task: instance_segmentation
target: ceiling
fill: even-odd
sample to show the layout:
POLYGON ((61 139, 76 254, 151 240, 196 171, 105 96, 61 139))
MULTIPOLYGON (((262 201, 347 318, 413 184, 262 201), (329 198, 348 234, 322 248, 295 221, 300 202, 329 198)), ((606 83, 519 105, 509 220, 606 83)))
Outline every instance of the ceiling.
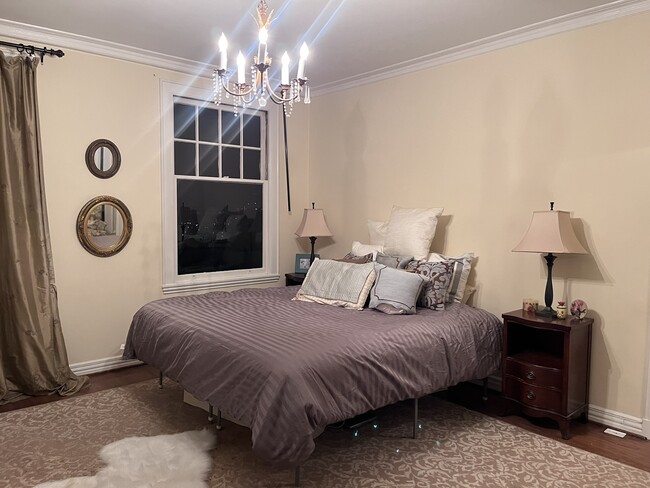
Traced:
MULTIPOLYGON (((310 55, 305 72, 314 87, 322 87, 415 63, 463 46, 543 27, 561 21, 570 21, 589 13, 612 11, 617 7, 637 3, 637 0, 386 0, 266 0, 275 12, 269 38, 269 54, 275 58, 274 68, 279 68, 279 60, 284 50, 288 51, 295 69, 300 44, 305 41, 310 45, 310 55)), ((216 44, 222 32, 229 38, 229 62, 234 62, 237 49, 249 54, 256 50, 257 28, 254 18, 257 0, 0 0, 0 18, 133 47, 182 59, 214 64, 218 63, 216 44)))

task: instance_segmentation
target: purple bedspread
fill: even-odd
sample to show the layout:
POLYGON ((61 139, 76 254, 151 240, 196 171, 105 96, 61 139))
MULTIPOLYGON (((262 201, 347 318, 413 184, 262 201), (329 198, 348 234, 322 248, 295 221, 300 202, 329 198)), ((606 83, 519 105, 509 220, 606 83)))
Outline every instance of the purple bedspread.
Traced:
POLYGON ((375 310, 352 311, 337 307, 291 300, 298 288, 288 287, 220 292, 158 300, 145 305, 134 315, 123 356, 130 359, 139 359, 160 369, 198 399, 207 401, 251 429, 253 450, 277 466, 294 466, 303 463, 314 450, 314 437, 327 425, 391 403, 428 394, 462 381, 486 377, 498 369, 501 357, 501 321, 490 312, 458 304, 449 305, 444 313, 419 308, 416 315, 387 315, 375 310))

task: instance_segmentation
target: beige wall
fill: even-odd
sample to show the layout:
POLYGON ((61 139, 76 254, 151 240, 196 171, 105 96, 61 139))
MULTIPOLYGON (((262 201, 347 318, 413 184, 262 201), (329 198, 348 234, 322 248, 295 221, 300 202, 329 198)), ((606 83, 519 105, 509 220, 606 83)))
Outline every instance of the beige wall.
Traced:
POLYGON ((325 257, 343 256, 353 240, 367 241, 366 219, 388 219, 392 204, 415 207, 446 207, 432 249, 452 254, 474 251, 478 256, 474 278, 480 287, 474 303, 497 314, 520 307, 523 297, 543 298, 546 272, 540 255, 510 252, 526 231, 533 210, 547 210, 549 201, 556 201, 556 209, 571 210, 580 235, 592 253, 586 257, 558 257, 555 269, 555 298, 585 298, 594 318, 590 403, 641 418, 644 400, 646 339, 649 317, 650 177, 650 14, 643 14, 547 38, 401 77, 315 98, 311 109, 310 194, 325 210, 336 242, 320 250, 325 257))
MULTIPOLYGON (((124 342, 132 315, 145 302, 162 297, 160 99, 160 79, 210 87, 210 80, 198 80, 176 73, 137 64, 67 50, 63 59, 48 59, 38 72, 43 155, 53 252, 61 316, 70 361, 72 364, 120 355, 119 346, 124 342), (129 207, 134 223, 133 237, 122 252, 110 258, 98 258, 86 252, 76 239, 75 224, 78 212, 90 198, 104 194, 120 198, 129 207), (84 156, 87 145, 97 138, 106 138, 116 143, 122 155, 122 166, 115 177, 105 180, 95 178, 85 167, 84 156)), ((280 273, 293 271, 295 253, 302 251, 292 233, 298 227, 304 206, 308 204, 308 167, 307 163, 308 110, 302 106, 296 108, 290 122, 292 194, 295 211, 287 213, 283 158, 280 167, 280 273)))
MULTIPOLYGON (((297 107, 290 121, 291 173, 293 213, 287 213, 283 161, 280 157, 280 273, 292 271, 294 253, 308 250, 308 243, 294 237, 303 209, 312 200, 324 208, 335 239, 318 239, 317 251, 327 258, 346 254, 353 239, 367 241, 366 218, 387 219, 392 205, 446 207, 432 249, 452 254, 473 251, 479 255, 473 278, 480 287, 474 303, 498 314, 519 307, 523 296, 542 298, 546 272, 539 256, 509 252, 526 230, 532 211, 546 209, 548 200, 557 201, 557 208, 571 210, 591 256, 557 258, 554 295, 585 298, 595 319, 590 403, 635 416, 642 416, 649 307, 650 192, 646 189, 650 174, 650 15, 644 14, 520 45, 426 71, 314 99, 311 108, 297 107)), ((209 85, 208 81, 142 65, 67 50, 64 59, 49 59, 39 70, 39 92, 46 186, 61 315, 71 363, 117 356, 133 314, 144 302, 161 297, 160 79, 209 85), (128 205, 134 218, 134 235, 125 250, 111 258, 97 258, 85 252, 76 239, 74 224, 78 211, 87 200, 102 193, 118 197, 128 205), (122 169, 113 179, 99 180, 88 172, 83 161, 86 146, 97 137, 114 140, 123 155, 122 169)))

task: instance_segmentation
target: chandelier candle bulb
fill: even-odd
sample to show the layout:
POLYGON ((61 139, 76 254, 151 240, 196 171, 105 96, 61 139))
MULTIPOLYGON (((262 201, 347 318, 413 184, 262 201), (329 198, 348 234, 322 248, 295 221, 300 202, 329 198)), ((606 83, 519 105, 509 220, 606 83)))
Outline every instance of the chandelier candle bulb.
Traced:
POLYGON ((222 33, 218 44, 221 55, 220 64, 220 70, 227 70, 227 52, 228 42, 224 34, 222 33))
POLYGON ((303 43, 300 50, 300 56, 297 75, 297 79, 304 79, 304 72, 305 62, 308 56, 309 52, 309 50, 307 44, 303 42, 303 43))
POLYGON ((257 56, 258 64, 266 63, 267 51, 268 30, 263 26, 259 31, 259 43, 257 56))
POLYGON ((238 74, 237 81, 240 85, 245 83, 245 59, 241 51, 239 51, 237 58, 238 74))
POLYGON ((281 84, 284 85, 289 85, 289 67, 290 59, 286 50, 282 57, 281 80, 281 84))

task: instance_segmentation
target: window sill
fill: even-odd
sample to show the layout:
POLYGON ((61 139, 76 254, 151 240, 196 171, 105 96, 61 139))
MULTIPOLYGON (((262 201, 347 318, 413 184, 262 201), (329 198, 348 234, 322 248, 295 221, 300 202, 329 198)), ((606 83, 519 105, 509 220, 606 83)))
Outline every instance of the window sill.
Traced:
POLYGON ((281 275, 275 274, 261 275, 246 277, 232 278, 219 281, 180 283, 164 284, 162 287, 163 294, 185 293, 188 292, 213 290, 222 288, 270 283, 279 281, 281 275))

